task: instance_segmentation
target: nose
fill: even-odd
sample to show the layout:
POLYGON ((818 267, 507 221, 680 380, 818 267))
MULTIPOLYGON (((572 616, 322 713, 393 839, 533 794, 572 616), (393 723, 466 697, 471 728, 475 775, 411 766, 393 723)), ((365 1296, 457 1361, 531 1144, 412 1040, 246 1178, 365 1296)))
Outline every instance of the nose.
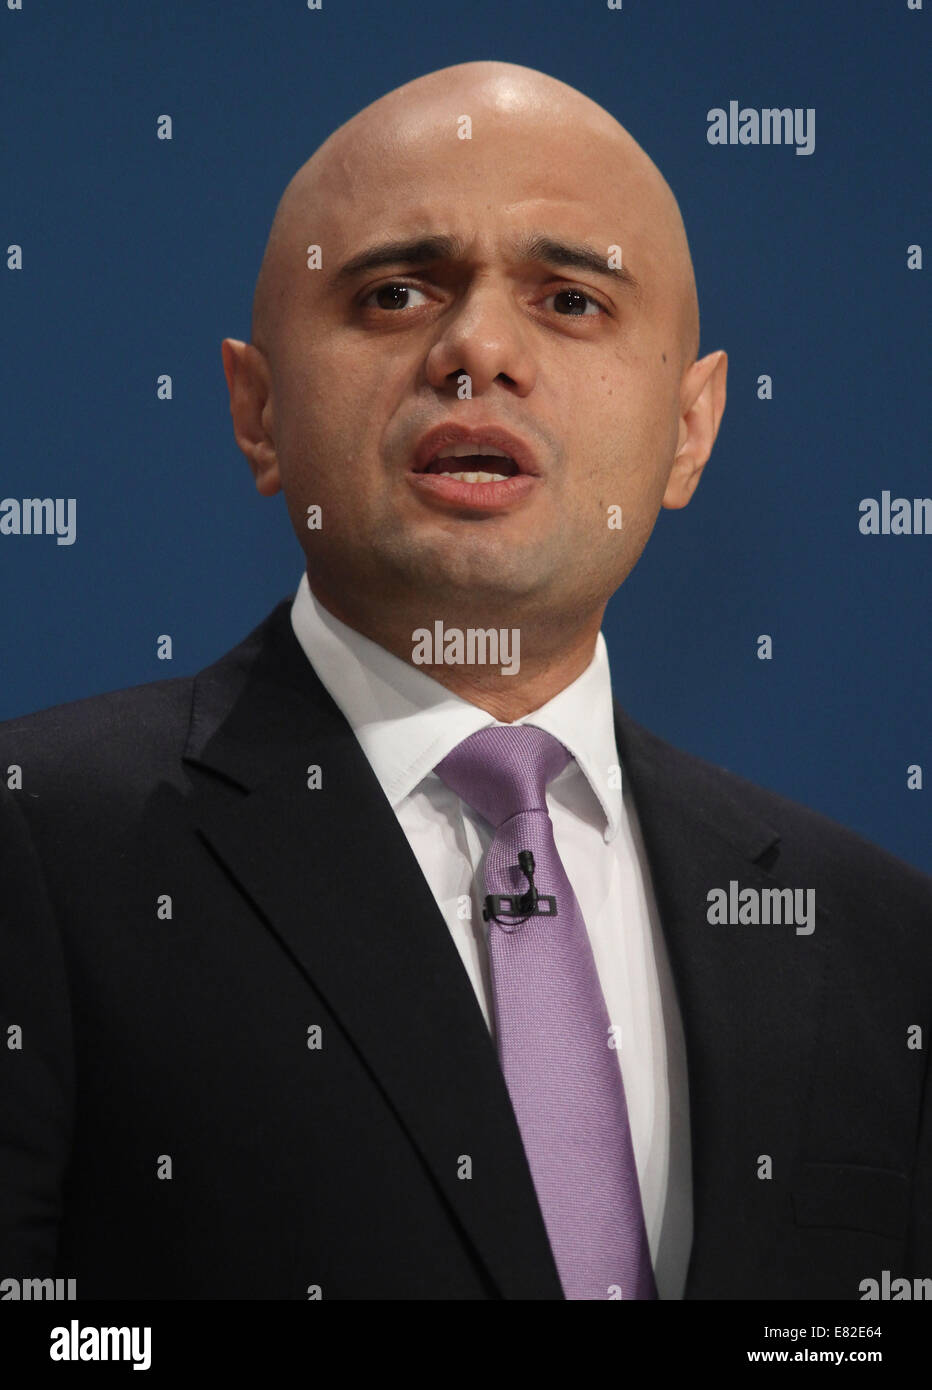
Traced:
POLYGON ((471 396, 486 393, 492 383, 499 380, 519 396, 525 396, 532 390, 536 377, 536 366, 529 342, 529 327, 513 297, 513 292, 504 284, 487 280, 473 286, 458 305, 444 316, 441 336, 431 345, 426 364, 427 379, 436 390, 454 386, 459 390, 464 375, 469 378, 471 396))

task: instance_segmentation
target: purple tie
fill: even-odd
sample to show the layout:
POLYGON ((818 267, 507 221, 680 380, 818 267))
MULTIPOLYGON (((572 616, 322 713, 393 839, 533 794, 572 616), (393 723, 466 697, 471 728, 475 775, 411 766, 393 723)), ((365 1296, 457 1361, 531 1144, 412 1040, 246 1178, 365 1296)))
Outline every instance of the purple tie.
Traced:
POLYGON ((564 1293, 571 1300, 652 1299, 657 1296, 645 1227, 622 1078, 610 1043, 611 1029, 583 916, 558 854, 546 801, 546 786, 570 761, 570 751, 551 734, 527 724, 490 726, 465 739, 435 767, 436 774, 496 830, 485 861, 486 894, 520 896, 528 892, 528 878, 519 866, 519 851, 531 850, 535 889, 556 898, 556 916, 531 915, 524 922, 500 908, 497 921, 490 918, 488 944, 498 1051, 564 1293))

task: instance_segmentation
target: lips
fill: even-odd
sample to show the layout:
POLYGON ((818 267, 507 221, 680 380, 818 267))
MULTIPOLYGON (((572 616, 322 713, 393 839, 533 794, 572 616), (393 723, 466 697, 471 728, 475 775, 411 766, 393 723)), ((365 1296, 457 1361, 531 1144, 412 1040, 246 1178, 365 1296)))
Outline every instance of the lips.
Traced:
POLYGON ((515 476, 519 474, 539 476, 539 470, 530 445, 511 432, 496 426, 470 427, 449 424, 436 427, 425 434, 416 447, 412 472, 419 473, 486 471, 515 476), (456 446, 464 447, 470 445, 476 446, 476 455, 440 459, 440 454, 446 449, 456 446), (489 455, 478 456, 482 446, 500 451, 506 458, 489 455))

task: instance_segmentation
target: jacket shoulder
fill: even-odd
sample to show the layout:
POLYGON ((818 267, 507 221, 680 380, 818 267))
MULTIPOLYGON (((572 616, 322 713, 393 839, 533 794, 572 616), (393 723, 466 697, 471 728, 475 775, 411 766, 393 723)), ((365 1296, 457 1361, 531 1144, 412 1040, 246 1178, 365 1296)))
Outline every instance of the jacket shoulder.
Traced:
POLYGON ((71 769, 93 766, 97 770, 108 762, 141 761, 161 747, 173 747, 176 752, 188 726, 194 677, 176 677, 82 698, 0 722, 0 771, 13 764, 54 771, 62 777, 71 769))
POLYGON ((129 779, 139 775, 169 775, 169 769, 178 768, 188 735, 196 686, 225 693, 231 700, 263 655, 267 656, 287 619, 287 602, 282 603, 258 626, 230 650, 196 674, 153 681, 68 702, 0 722, 0 775, 15 764, 24 767, 60 788, 73 778, 82 783, 129 779))
POLYGON ((626 751, 636 774, 647 775, 688 809, 689 814, 724 830, 725 835, 737 841, 750 835, 749 827, 755 827, 761 849, 769 839, 774 852, 779 851, 781 871, 791 873, 798 882, 821 882, 829 878, 844 886, 844 897, 852 902, 864 893, 867 900, 878 901, 887 892, 893 892, 899 902, 927 918, 932 933, 932 877, 855 830, 826 815, 704 759, 680 749, 632 721, 618 709, 625 751, 620 750, 624 764, 626 751))

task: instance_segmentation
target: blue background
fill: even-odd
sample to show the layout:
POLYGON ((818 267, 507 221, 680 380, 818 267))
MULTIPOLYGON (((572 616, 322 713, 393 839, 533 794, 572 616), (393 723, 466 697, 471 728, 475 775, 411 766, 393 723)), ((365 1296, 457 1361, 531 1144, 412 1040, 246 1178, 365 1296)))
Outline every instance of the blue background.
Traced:
POLYGON ((699 287, 703 353, 729 351, 729 399, 719 439, 696 498, 684 512, 662 512, 641 563, 609 605, 605 626, 617 695, 632 715, 672 742, 818 809, 932 872, 931 790, 907 791, 906 764, 919 763, 930 780, 930 536, 861 536, 857 503, 865 496, 929 496, 927 277, 906 267, 906 246, 923 241, 928 209, 927 14, 898 3, 649 3, 548 5, 481 0, 443 10, 418 3, 244 3, 26 3, 23 12, 1 10, 3 245, 22 244, 25 268, 2 275, 3 448, 0 497, 77 497, 77 544, 59 547, 51 537, 0 537, 0 719, 109 689, 196 671, 235 643, 296 586, 304 562, 281 499, 260 499, 233 438, 219 343, 225 335, 248 339, 252 290, 274 209, 287 179, 334 127, 388 90, 435 67, 491 57, 539 68, 598 100, 628 128, 664 172, 684 212, 699 287), (744 106, 815 107, 815 153, 799 157, 791 147, 709 146, 706 112, 734 99, 744 106), (156 660, 157 634, 173 634, 174 662, 156 660), (774 660, 757 660, 757 634, 774 636, 774 660), (172 374, 174 400, 156 400, 156 377, 172 374), (774 400, 757 400, 758 374, 773 375, 774 400), (159 114, 173 116, 173 140, 155 138, 159 114))

